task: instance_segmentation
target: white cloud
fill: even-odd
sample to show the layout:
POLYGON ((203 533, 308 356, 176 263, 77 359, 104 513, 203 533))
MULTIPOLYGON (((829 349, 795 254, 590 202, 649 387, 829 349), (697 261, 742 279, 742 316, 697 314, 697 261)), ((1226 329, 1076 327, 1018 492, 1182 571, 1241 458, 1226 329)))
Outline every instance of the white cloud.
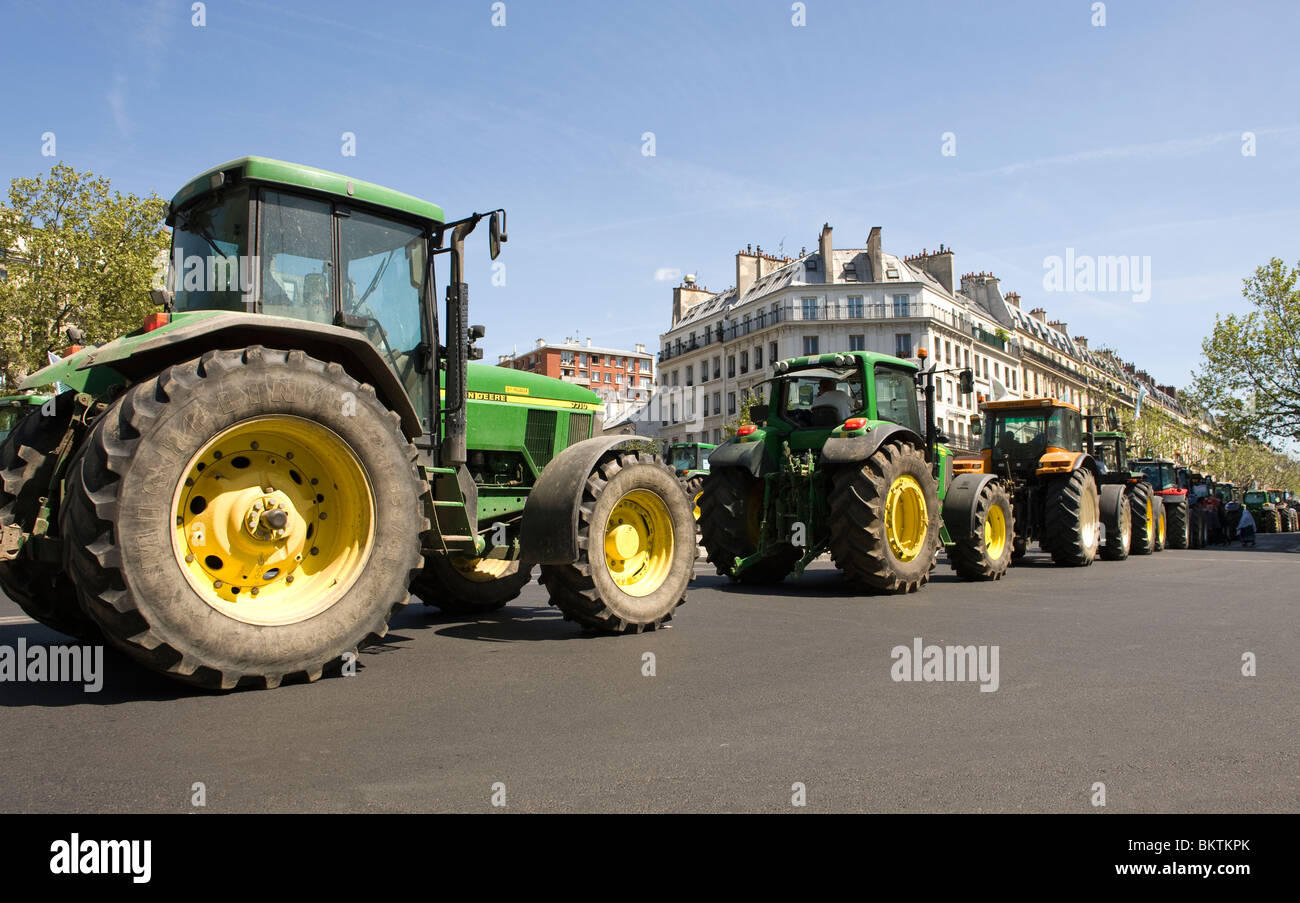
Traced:
POLYGON ((682 276, 682 272, 679 268, 661 267, 655 270, 654 278, 656 282, 674 282, 679 280, 682 276))
POLYGON ((125 94, 126 82, 125 76, 118 74, 115 78, 112 87, 105 96, 113 117, 114 122, 120 134, 126 135, 131 132, 131 123, 126 110, 126 98, 125 94))

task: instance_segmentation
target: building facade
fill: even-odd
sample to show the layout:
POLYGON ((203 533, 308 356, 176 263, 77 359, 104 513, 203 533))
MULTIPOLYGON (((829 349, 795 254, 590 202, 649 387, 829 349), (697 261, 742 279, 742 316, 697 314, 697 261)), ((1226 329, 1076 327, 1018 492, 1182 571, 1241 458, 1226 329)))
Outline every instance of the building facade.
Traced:
POLYGON ((638 344, 633 351, 593 346, 590 339, 583 341, 568 336, 563 343, 549 343, 544 339, 538 339, 534 348, 526 352, 500 356, 497 365, 540 374, 587 387, 598 394, 609 408, 647 403, 655 389, 655 359, 643 344, 638 344))

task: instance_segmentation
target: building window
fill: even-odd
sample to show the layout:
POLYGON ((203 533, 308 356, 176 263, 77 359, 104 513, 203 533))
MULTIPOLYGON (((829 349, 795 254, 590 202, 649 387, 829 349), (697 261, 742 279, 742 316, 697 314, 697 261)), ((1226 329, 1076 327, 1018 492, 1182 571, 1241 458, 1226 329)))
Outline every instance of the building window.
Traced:
POLYGON ((952 346, 950 341, 945 341, 945 360, 947 364, 952 365, 952 346))
POLYGON ((762 347, 760 345, 754 349, 754 365, 755 369, 761 369, 762 365, 762 347))
POLYGON ((895 356, 902 358, 909 358, 913 356, 912 347, 912 337, 911 333, 900 333, 895 335, 895 356))
POLYGON ((770 342, 768 350, 768 357, 769 363, 775 363, 778 358, 778 346, 777 342, 770 342))
POLYGON ((850 296, 848 299, 848 316, 851 318, 863 318, 864 314, 864 304, 862 296, 850 296))
POLYGON ((817 297, 805 297, 801 299, 802 307, 802 318, 805 320, 813 320, 817 319, 817 297))
POLYGON ((849 351, 865 351, 865 334, 854 334, 849 336, 849 351))
POLYGON ((574 362, 574 353, 570 351, 566 351, 561 353, 561 360, 563 364, 572 365, 574 362))
POLYGON ((716 356, 713 360, 713 379, 717 379, 721 378, 721 358, 716 356))
POLYGON ((728 405, 728 414, 735 414, 737 410, 736 407, 736 397, 735 393, 728 393, 727 399, 728 405))
POLYGON ((985 356, 983 363, 983 374, 986 379, 990 378, 989 377, 989 359, 985 356))
POLYGON ((909 306, 909 295, 905 294, 895 294, 893 297, 893 315, 896 317, 907 317, 910 315, 909 306))
POLYGON ((734 378, 736 375, 736 359, 734 355, 729 355, 727 359, 727 372, 728 378, 734 378))
POLYGON ((994 364, 994 378, 1000 378, 1000 363, 995 361, 994 364))
POLYGON ((748 351, 742 351, 740 354, 740 372, 743 374, 749 372, 749 355, 748 351))
POLYGON ((685 370, 686 384, 688 386, 694 386, 694 370, 693 365, 688 365, 685 370))
POLYGON ((679 371, 675 370, 671 374, 671 386, 675 387, 679 385, 679 371))
POLYGON ((970 368, 971 364, 971 354, 970 349, 963 349, 964 365, 966 368, 970 368))
POLYGON ((713 398, 713 409, 716 414, 722 414, 721 393, 714 393, 713 398))
POLYGON ((943 401, 943 379, 935 379, 935 401, 943 401))
POLYGON ((710 415, 709 400, 709 396, 705 394, 702 399, 702 415, 706 417, 710 415))
POLYGON ((819 336, 803 336, 803 356, 811 356, 819 354, 819 336))

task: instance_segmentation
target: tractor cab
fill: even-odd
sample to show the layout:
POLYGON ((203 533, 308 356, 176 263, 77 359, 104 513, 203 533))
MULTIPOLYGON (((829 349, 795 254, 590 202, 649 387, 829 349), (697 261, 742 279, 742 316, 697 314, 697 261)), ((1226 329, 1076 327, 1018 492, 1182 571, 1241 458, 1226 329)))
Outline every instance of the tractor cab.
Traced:
POLYGON ((983 444, 984 470, 1008 478, 1027 478, 1035 476, 1049 456, 1069 456, 1071 460, 1082 451, 1082 421, 1080 411, 1072 405, 1048 398, 985 403, 982 409, 984 428, 983 444))
POLYGON ((715 449, 716 445, 704 443, 676 443, 669 446, 667 458, 669 465, 673 468, 679 477, 698 471, 707 472, 709 468, 708 454, 715 449))
POLYGON ((750 411, 755 420, 766 420, 770 428, 789 439, 792 450, 818 449, 833 431, 856 433, 867 428, 869 423, 882 421, 903 426, 920 436, 924 435, 916 394, 915 366, 899 359, 870 353, 829 354, 777 362, 768 406, 760 406, 750 411))
POLYGON ((1166 459, 1139 459, 1132 462, 1135 467, 1142 472, 1147 482, 1151 484, 1157 492, 1181 488, 1178 469, 1174 462, 1166 459))

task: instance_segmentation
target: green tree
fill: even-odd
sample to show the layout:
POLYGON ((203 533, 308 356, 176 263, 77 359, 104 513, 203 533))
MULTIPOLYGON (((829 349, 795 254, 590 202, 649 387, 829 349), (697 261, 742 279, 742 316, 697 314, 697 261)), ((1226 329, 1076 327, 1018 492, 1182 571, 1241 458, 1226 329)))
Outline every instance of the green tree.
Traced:
POLYGON ((79 172, 60 161, 47 175, 12 180, 6 205, 0 205, 0 248, 6 249, 8 276, 0 285, 0 378, 10 387, 47 363, 47 353, 67 346, 65 331, 69 325, 82 329, 87 343, 101 343, 138 327, 143 317, 157 309, 149 295, 158 256, 168 248, 167 234, 163 222, 165 202, 154 194, 144 198, 112 192, 109 179, 79 172))
POLYGON ((763 399, 751 389, 746 389, 740 401, 737 415, 726 422, 723 428, 725 437, 735 436, 739 426, 752 423, 750 416, 750 408, 756 405, 764 403, 763 399))
POLYGON ((1219 429, 1231 438, 1285 438, 1300 440, 1300 294, 1297 288, 1300 268, 1289 268, 1276 257, 1244 281, 1243 295, 1254 309, 1243 315, 1216 316, 1213 333, 1202 342, 1203 358, 1196 380, 1194 393, 1214 416, 1219 429))

